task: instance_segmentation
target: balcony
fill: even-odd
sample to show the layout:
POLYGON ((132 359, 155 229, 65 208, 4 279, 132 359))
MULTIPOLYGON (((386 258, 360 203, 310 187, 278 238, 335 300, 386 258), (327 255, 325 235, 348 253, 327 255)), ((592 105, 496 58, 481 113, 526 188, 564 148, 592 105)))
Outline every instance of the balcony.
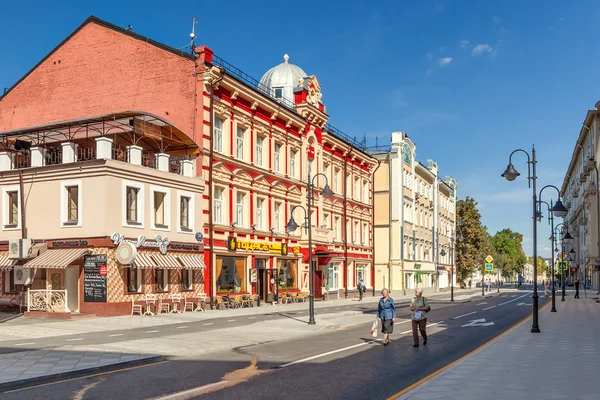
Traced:
POLYGON ((313 240, 322 242, 326 242, 331 243, 333 240, 333 230, 329 228, 325 227, 319 227, 313 226, 312 229, 312 236, 313 240))

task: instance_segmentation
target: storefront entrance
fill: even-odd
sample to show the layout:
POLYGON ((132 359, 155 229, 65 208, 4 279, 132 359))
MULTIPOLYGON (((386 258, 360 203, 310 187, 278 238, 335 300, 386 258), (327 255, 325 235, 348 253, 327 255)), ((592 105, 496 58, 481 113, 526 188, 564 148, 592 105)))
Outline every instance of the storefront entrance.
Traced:
POLYGON ((276 270, 270 269, 257 269, 257 292, 262 302, 271 302, 275 301, 275 297, 277 293, 276 283, 278 278, 276 270))

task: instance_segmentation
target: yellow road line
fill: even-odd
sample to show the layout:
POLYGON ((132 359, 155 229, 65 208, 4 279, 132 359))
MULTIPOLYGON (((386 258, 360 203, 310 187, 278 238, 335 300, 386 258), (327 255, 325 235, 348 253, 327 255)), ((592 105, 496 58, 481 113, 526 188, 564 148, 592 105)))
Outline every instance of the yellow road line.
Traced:
MULTIPOLYGON (((464 359, 472 355, 491 343, 496 340, 515 329, 520 325, 526 321, 531 318, 533 313, 531 313, 508 329, 502 332, 470 352, 449 364, 432 373, 397 393, 387 398, 387 400, 394 400, 405 394, 429 380, 445 371, 458 363, 464 359)), ((551 302, 546 302, 539 310, 543 309, 551 302)))

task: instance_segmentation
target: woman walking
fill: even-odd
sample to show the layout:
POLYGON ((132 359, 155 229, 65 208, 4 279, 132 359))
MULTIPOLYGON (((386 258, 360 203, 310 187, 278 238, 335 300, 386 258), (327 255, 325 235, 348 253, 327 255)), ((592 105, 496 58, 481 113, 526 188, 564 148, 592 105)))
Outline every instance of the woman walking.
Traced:
POLYGON ((396 316, 396 312, 395 308, 394 301, 389 295, 388 289, 384 288, 381 293, 382 297, 379 302, 378 307, 378 317, 382 323, 382 332, 384 336, 384 346, 386 346, 390 343, 389 336, 393 331, 393 326, 396 316))
POLYGON ((427 341, 426 327, 427 321, 427 314, 431 309, 426 298, 422 296, 422 289, 418 287, 415 291, 415 297, 412 301, 410 308, 411 314, 413 339, 414 343, 413 347, 419 347, 419 340, 417 327, 423 338, 423 344, 426 345, 427 341))

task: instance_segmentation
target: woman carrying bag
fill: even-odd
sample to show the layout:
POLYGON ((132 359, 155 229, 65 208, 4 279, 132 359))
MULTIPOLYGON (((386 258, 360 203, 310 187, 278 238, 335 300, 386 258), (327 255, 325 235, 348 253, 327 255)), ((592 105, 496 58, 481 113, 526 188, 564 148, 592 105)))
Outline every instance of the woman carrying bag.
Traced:
POLYGON ((384 346, 386 346, 390 343, 389 336, 393 331, 393 326, 396 316, 396 312, 395 308, 394 301, 389 295, 388 289, 384 288, 381 293, 382 297, 379 302, 378 307, 378 317, 382 323, 382 332, 384 336, 384 346))
POLYGON ((413 339, 414 343, 413 347, 419 347, 419 340, 417 327, 423 338, 423 344, 426 345, 427 341, 426 327, 427 321, 427 314, 431 309, 426 298, 422 296, 422 289, 418 287, 415 291, 415 298, 413 298, 410 308, 411 314, 413 339))

